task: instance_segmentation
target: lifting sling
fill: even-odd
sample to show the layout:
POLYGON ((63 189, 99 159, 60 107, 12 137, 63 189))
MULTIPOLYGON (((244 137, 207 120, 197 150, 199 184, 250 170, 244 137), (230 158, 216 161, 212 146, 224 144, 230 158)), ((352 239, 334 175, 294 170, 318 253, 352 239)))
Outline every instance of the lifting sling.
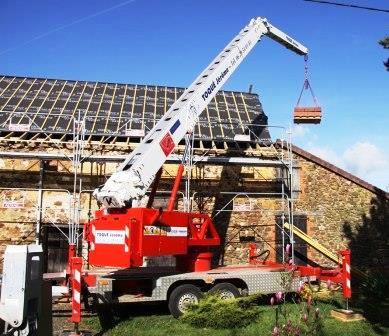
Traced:
POLYGON ((303 124, 317 124, 321 122, 322 110, 318 103, 317 99, 310 84, 308 77, 308 65, 307 61, 308 61, 307 55, 305 55, 305 77, 302 89, 295 108, 294 110, 293 120, 295 124, 305 123, 303 124), (316 106, 300 106, 300 103, 303 92, 309 89, 314 102, 316 106))

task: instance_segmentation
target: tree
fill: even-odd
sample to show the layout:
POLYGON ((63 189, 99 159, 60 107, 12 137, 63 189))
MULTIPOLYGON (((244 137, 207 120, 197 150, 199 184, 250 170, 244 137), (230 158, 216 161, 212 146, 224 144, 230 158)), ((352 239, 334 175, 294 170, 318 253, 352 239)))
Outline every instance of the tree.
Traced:
MULTIPOLYGON (((379 41, 379 44, 383 46, 385 49, 389 49, 389 36, 386 36, 385 38, 379 41)), ((386 68, 388 72, 389 70, 389 57, 388 59, 385 63, 384 61, 384 64, 386 68)))

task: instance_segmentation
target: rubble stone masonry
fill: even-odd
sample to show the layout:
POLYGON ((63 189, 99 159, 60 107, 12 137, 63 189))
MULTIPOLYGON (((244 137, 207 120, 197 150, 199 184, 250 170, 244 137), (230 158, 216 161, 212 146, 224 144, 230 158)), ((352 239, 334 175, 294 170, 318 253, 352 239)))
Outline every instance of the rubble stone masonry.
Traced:
MULTIPOLYGON (((295 147, 294 158, 299 183, 294 204, 295 215, 307 216, 307 233, 333 252, 346 248, 351 248, 353 264, 360 266, 388 267, 388 239, 389 215, 388 194, 295 147)), ((278 169, 274 167, 254 167, 207 165, 198 164, 193 168, 191 183, 193 210, 210 214, 213 218, 222 239, 222 248, 216 252, 216 260, 228 264, 246 263, 248 256, 248 244, 253 241, 257 242, 259 251, 269 250, 269 258, 273 261, 283 248, 276 243, 276 222, 288 204, 280 198, 281 186, 278 169)), ((35 241, 36 222, 40 220, 43 226, 59 226, 66 230, 69 221, 72 205, 73 169, 69 160, 54 160, 45 162, 43 176, 42 211, 41 218, 38 211, 39 199, 38 185, 41 166, 39 160, 0 158, 0 240, 1 252, 7 244, 15 244, 35 241)), ((83 190, 81 197, 81 210, 80 214, 82 222, 87 221, 97 207, 91 196, 91 191, 105 180, 117 167, 117 163, 100 163, 84 162, 82 168, 83 190)), ((164 166, 160 190, 169 192, 176 170, 176 165, 169 164, 164 166)), ((331 262, 312 248, 308 247, 308 257, 314 263, 331 266, 331 262)), ((155 201, 168 197, 168 193, 161 193, 155 201)), ((178 209, 183 209, 182 196, 178 202, 178 209)), ((183 180, 181 187, 182 192, 185 186, 183 180)))

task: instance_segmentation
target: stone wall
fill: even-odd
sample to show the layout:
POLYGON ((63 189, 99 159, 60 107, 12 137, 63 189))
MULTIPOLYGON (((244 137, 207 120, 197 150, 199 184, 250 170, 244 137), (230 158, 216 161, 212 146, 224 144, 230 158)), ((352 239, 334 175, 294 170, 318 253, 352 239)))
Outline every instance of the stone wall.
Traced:
MULTIPOLYGON (((271 258, 275 258, 274 245, 274 214, 280 210, 280 203, 269 200, 261 199, 257 196, 240 196, 233 200, 236 193, 272 191, 275 187, 274 177, 276 171, 272 168, 260 168, 233 166, 220 166, 200 165, 193 168, 191 184, 193 199, 193 211, 197 211, 215 216, 215 223, 221 235, 225 249, 216 253, 217 259, 227 264, 246 262, 248 257, 248 243, 253 240, 257 241, 262 248, 271 250, 271 258), (233 193, 224 195, 220 192, 228 192, 233 193)), ((36 160, 0 159, 0 195, 2 202, 0 206, 0 222, 3 226, 0 235, 4 239, 2 244, 31 242, 35 239, 35 230, 38 219, 39 192, 38 191, 40 162, 36 160), (5 208, 10 205, 4 200, 17 200, 23 198, 23 204, 18 204, 19 208, 5 208), (30 241, 23 238, 30 232, 30 241)), ((45 162, 43 178, 43 184, 42 225, 59 226, 65 231, 71 217, 71 212, 73 180, 73 168, 69 161, 50 160, 45 162)), ((97 163, 85 162, 82 167, 83 192, 81 194, 81 209, 80 216, 82 222, 86 222, 97 208, 95 200, 91 197, 91 193, 95 187, 103 183, 107 177, 116 169, 118 163, 97 163)), ((164 166, 159 191, 170 191, 177 169, 177 165, 168 164, 164 166)), ((183 181, 177 209, 183 210, 182 194, 184 187, 183 181)), ((170 193, 161 193, 162 197, 168 197, 170 193)))
MULTIPOLYGON (((389 268, 389 201, 388 194, 339 169, 330 170, 320 164, 308 160, 296 155, 301 171, 301 191, 298 199, 295 203, 295 213, 307 214, 308 226, 308 235, 314 238, 335 253, 341 249, 350 248, 352 253, 352 263, 362 268, 377 267, 389 268)), ((312 248, 309 248, 309 258, 322 265, 332 265, 328 260, 312 248)))
MULTIPOLYGON (((276 241, 276 222, 286 205, 275 193, 279 193, 281 189, 277 169, 272 167, 253 167, 210 165, 198 165, 193 169, 191 183, 193 211, 197 211, 210 214, 213 218, 222 239, 222 248, 216 252, 215 261, 231 264, 246 262, 248 257, 248 244, 252 241, 257 242, 260 251, 269 250, 269 259, 275 260, 278 252, 278 258, 282 250, 279 239, 276 241)), ((307 233, 334 252, 349 246, 352 250, 354 263, 362 266, 374 262, 375 265, 388 264, 387 254, 388 238, 388 204, 387 195, 367 188, 334 171, 315 162, 306 157, 295 154, 295 165, 298 169, 299 181, 299 191, 294 205, 296 214, 307 216, 307 233), (366 247, 377 247, 377 252, 366 247)), ((0 211, 0 240, 2 245, 35 241, 36 224, 39 219, 37 209, 39 195, 38 191, 40 164, 38 160, 0 159, 0 194, 1 198, 0 211), (10 188, 20 188, 24 190, 10 190, 10 188), (13 200, 15 209, 10 207, 13 200)), ((42 225, 57 225, 66 229, 70 219, 71 193, 73 186, 73 168, 69 161, 52 160, 45 163, 44 168, 42 215, 41 219, 42 225)), ((83 191, 81 195, 81 221, 86 222, 98 206, 91 196, 91 191, 105 180, 117 167, 117 163, 97 163, 85 162, 82 167, 83 191)), ((160 190, 169 192, 176 173, 177 165, 169 164, 164 166, 160 190)), ((324 257, 308 246, 308 256, 313 262, 323 265, 333 265, 324 257)), ((182 196, 178 202, 178 209, 183 209, 182 196)), ((182 182, 181 191, 185 190, 182 182)), ((166 193, 160 196, 166 197, 166 193)))

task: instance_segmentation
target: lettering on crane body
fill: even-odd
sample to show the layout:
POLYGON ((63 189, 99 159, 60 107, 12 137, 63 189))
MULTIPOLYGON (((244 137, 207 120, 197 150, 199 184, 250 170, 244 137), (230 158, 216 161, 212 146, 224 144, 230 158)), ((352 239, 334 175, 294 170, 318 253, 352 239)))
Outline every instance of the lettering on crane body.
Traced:
POLYGON ((217 85, 219 85, 222 80, 226 75, 229 71, 229 68, 226 68, 220 75, 216 77, 216 84, 214 79, 207 89, 202 95, 203 100, 205 101, 214 90, 215 89, 217 85))
POLYGON ((241 55, 246 52, 252 43, 251 40, 247 41, 246 43, 242 48, 240 52, 241 55))
POLYGON ((209 87, 207 89, 202 95, 203 101, 207 101, 206 100, 220 83, 223 79, 228 73, 230 69, 230 67, 234 66, 239 59, 247 52, 248 52, 250 45, 251 47, 252 41, 250 40, 245 43, 245 44, 239 51, 239 53, 231 62, 230 66, 225 69, 221 74, 217 76, 215 80, 213 80, 209 87), (215 82, 216 79, 216 84, 215 82))
POLYGON ((216 84, 218 85, 229 71, 229 70, 227 67, 216 79, 216 84))
POLYGON ((296 47, 299 47, 298 43, 294 40, 288 36, 286 35, 285 37, 290 43, 296 47))
POLYGON ((160 225, 162 226, 157 226, 151 225, 153 226, 149 226, 145 225, 143 230, 143 234, 146 236, 160 236, 181 237, 186 237, 188 233, 187 231, 187 227, 182 227, 166 226, 160 225))
POLYGON ((96 230, 95 235, 95 244, 102 244, 119 245, 124 244, 125 240, 125 231, 123 230, 96 230))

